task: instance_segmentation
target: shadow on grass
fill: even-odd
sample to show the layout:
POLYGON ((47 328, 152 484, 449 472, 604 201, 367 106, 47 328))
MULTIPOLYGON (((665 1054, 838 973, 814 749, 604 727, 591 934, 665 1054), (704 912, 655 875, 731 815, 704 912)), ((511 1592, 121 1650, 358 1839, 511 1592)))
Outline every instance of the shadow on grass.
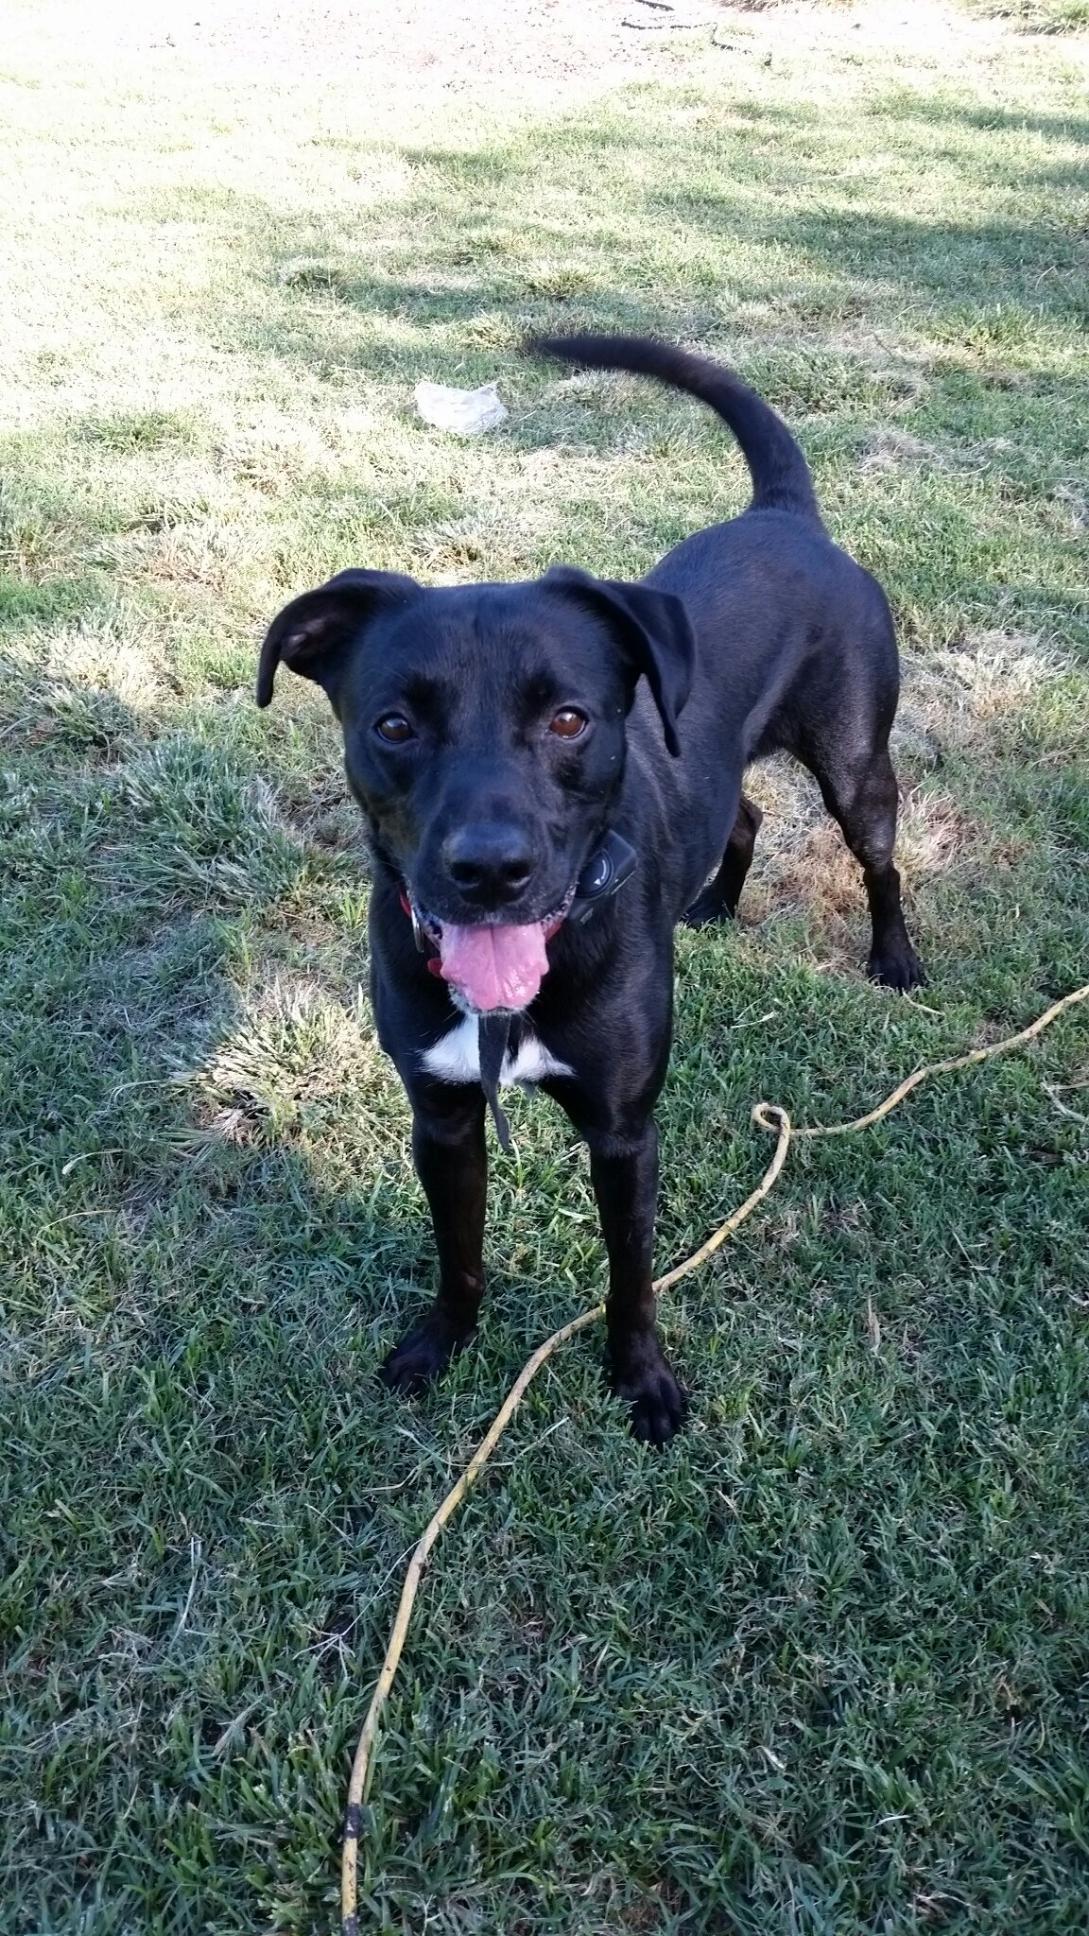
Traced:
POLYGON ((112 591, 110 576, 104 572, 89 571, 78 576, 53 574, 39 578, 0 570, 0 629, 31 623, 63 623, 80 620, 109 602, 112 591))
MULTIPOLYGON (((490 379, 526 330, 565 322, 707 337, 738 309, 750 304, 811 329, 889 312, 926 326, 943 313, 968 330, 971 311, 1011 312, 1081 325, 1085 314, 1081 239, 1064 221, 1061 199, 1039 224, 995 219, 929 220, 858 208, 832 180, 840 125, 814 110, 789 111, 739 99, 708 138, 682 125, 668 147, 661 131, 624 127, 607 105, 594 117, 542 126, 505 147, 405 149, 403 158, 419 178, 414 193, 389 198, 363 211, 349 234, 338 206, 287 212, 260 199, 201 191, 196 205, 223 228, 225 244, 247 256, 261 296, 233 295, 228 313, 211 306, 197 321, 218 342, 226 335, 254 355, 303 366, 334 386, 358 376, 404 392, 404 410, 411 411, 411 384, 423 377, 467 387, 490 379), (522 206, 560 151, 571 156, 572 207, 550 217, 522 206), (786 125, 803 146, 785 144, 772 169, 751 154, 743 137, 763 125, 786 125)), ((899 141, 919 123, 919 171, 934 165, 922 133, 942 119, 966 130, 1032 126, 1058 140, 1077 138, 1087 124, 1059 116, 1029 116, 913 99, 872 110, 895 116, 899 141)), ((994 187, 992 154, 956 154, 965 189, 994 187)), ((155 198, 161 219, 193 220, 194 194, 155 198)), ((531 449, 543 440, 539 424, 512 419, 502 435, 531 449)), ((615 102, 638 99, 638 90, 624 90, 615 102)))
POLYGON ((1033 132, 1050 139, 1089 143, 1089 117, 1075 114, 1049 113, 1036 110, 1026 111, 998 106, 970 106, 938 98, 917 112, 928 121, 946 121, 984 132, 1005 129, 1018 133, 1033 132))
MULTIPOLYGON (((433 1292, 434 1258, 426 1207, 409 1164, 409 1108, 374 1039, 369 1010, 353 1010, 349 993, 367 974, 366 942, 357 921, 312 948, 294 933, 293 910, 301 893, 320 907, 346 888, 357 910, 366 890, 366 863, 305 841, 266 814, 268 764, 255 738, 167 726, 158 732, 114 694, 49 678, 13 658, 0 661, 11 791, 0 804, 6 874, 12 889, 5 938, 7 1000, 1 1032, 6 1075, 7 1131, 41 1199, 19 1205, 29 1231, 56 1215, 70 1234, 73 1272, 102 1292, 101 1317, 116 1309, 134 1322, 138 1357, 173 1356, 195 1321, 233 1304, 240 1322, 274 1312, 338 1334, 341 1348, 370 1358, 370 1372, 433 1292), (335 1127, 347 1109, 367 1126, 347 1151, 336 1142, 335 1127), (249 962, 256 1002, 243 1002, 234 968, 249 962), (327 1143, 337 1181, 321 1180, 327 1143)), ((368 1403, 386 1417, 399 1402, 375 1386, 368 1403)), ((10 1309, 21 1312, 37 1296, 33 1272, 10 1309)), ((492 1298, 502 1310, 505 1279, 497 1273, 492 1298)))
MULTIPOLYGON (((951 303, 1009 301, 1011 297, 1039 300, 1042 276, 1080 273, 1085 251, 1080 239, 1059 224, 1026 226, 1013 223, 932 222, 840 208, 809 211, 803 216, 768 212, 757 239, 787 245, 801 267, 821 266, 866 273, 887 285, 899 287, 909 299, 921 290, 947 297, 951 303)), ((651 216, 671 216, 727 234, 737 205, 728 194, 710 190, 681 189, 646 198, 651 216)), ((1051 298, 1047 307, 1061 315, 1065 306, 1051 298)))

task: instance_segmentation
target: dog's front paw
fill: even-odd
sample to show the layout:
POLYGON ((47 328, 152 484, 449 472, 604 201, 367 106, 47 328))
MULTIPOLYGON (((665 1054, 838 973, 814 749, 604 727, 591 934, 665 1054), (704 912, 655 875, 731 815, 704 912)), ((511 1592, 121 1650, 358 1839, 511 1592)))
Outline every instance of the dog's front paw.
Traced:
POLYGON ((614 1348, 606 1364, 611 1391, 631 1406, 631 1432, 637 1439, 660 1446, 667 1444, 682 1427, 687 1413, 688 1401, 656 1339, 634 1341, 620 1355, 614 1348))
POLYGON ((873 950, 869 958, 868 971, 870 978, 880 985, 904 993, 926 984, 927 977, 921 962, 910 943, 905 941, 896 945, 873 950))
POLYGON ((472 1331, 457 1328, 437 1306, 433 1306, 406 1334, 384 1361, 379 1374, 383 1382, 394 1390, 408 1394, 419 1392, 446 1367, 450 1360, 466 1343, 472 1331))

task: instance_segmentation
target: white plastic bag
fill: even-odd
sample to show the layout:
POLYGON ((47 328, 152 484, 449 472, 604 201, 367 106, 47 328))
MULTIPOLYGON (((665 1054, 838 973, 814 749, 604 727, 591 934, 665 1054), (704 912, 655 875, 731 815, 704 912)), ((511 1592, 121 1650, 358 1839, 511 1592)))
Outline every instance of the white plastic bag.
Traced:
POLYGON ((507 412, 498 395, 497 383, 493 382, 474 390, 466 390, 420 381, 415 388, 416 407, 422 418, 435 427, 462 435, 476 435, 494 428, 506 418, 507 412))

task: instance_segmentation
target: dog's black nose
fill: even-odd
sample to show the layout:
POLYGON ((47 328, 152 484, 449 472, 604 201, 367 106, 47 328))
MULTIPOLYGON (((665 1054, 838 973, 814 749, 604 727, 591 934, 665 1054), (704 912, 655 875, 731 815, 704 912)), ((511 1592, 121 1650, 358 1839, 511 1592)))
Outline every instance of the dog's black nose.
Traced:
POLYGON ((496 822, 467 826, 450 835, 443 845, 443 856, 450 878, 467 898, 485 905, 499 905, 514 898, 524 890, 534 872, 534 860, 527 833, 516 825, 496 822))

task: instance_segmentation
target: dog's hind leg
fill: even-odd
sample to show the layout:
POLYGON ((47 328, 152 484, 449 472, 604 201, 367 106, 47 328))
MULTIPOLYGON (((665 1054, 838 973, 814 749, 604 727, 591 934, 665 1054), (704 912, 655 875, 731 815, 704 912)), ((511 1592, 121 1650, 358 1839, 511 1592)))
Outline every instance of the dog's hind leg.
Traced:
POLYGON ((743 885, 752 862, 756 836, 763 818, 762 810, 746 796, 742 794, 736 820, 716 875, 684 915, 685 923, 692 928, 698 928, 735 915, 743 885))
POLYGON ((872 926, 872 938, 868 969, 871 979, 904 992, 925 982, 925 973, 908 935, 902 911, 900 877, 894 862, 898 799, 898 786, 886 743, 862 762, 854 764, 807 753, 804 760, 816 776, 827 808, 839 824, 847 845, 862 867, 872 926))

